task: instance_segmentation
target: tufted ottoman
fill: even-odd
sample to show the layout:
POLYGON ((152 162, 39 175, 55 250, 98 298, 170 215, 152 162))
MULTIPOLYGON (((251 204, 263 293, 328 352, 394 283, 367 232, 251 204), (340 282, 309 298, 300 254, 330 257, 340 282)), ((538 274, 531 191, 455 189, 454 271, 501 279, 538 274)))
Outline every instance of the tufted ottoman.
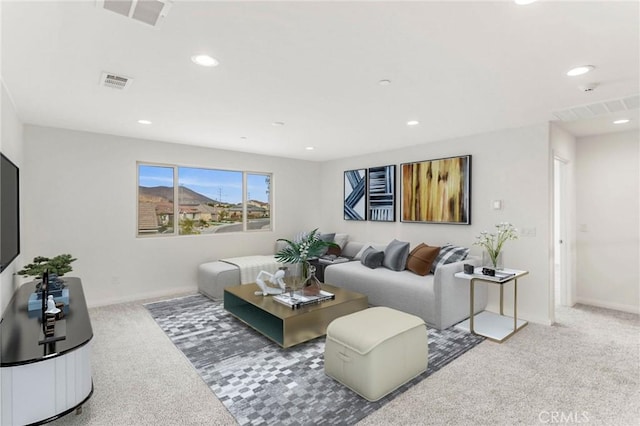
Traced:
POLYGON ((376 401, 426 370, 428 361, 428 337, 425 322, 416 316, 385 307, 374 307, 341 317, 331 322, 328 327, 324 355, 325 373, 354 391, 369 401, 376 401))

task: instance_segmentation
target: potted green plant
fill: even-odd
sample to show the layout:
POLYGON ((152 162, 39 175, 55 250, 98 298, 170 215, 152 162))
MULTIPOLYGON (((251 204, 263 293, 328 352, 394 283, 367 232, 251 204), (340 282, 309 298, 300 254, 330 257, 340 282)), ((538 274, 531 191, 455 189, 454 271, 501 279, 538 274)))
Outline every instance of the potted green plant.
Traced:
POLYGON ((49 275, 49 283, 54 287, 58 286, 61 287, 62 282, 57 278, 67 273, 72 271, 71 263, 78 259, 72 257, 70 254, 62 254, 51 258, 42 256, 38 256, 33 259, 33 262, 24 266, 22 270, 18 271, 17 274, 23 276, 32 276, 41 279, 45 271, 48 271, 49 275))
POLYGON ((285 242, 289 245, 281 250, 275 255, 276 260, 283 263, 288 263, 301 264, 302 270, 302 282, 306 280, 309 268, 308 260, 319 257, 325 253, 327 248, 332 247, 339 247, 334 243, 321 240, 316 228, 310 232, 299 235, 294 242, 286 239, 277 239, 285 242))

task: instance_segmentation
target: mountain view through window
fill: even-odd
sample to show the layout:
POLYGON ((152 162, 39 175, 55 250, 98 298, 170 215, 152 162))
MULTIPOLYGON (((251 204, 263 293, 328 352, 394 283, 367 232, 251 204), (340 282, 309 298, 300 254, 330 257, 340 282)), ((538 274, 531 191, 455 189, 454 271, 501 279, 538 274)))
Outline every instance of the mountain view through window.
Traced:
POLYGON ((139 164, 138 169, 138 235, 163 235, 171 234, 188 235, 265 230, 271 230, 271 174, 262 173, 170 166, 162 166, 139 164))

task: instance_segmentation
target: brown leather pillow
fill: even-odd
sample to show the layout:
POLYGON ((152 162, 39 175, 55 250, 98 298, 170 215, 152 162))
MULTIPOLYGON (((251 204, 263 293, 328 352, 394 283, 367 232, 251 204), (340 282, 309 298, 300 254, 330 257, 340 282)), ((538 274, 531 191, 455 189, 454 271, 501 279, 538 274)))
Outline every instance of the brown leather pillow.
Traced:
POLYGON ((421 243, 413 249, 409 254, 407 261, 406 269, 410 270, 419 275, 424 276, 429 273, 433 262, 439 253, 441 247, 432 247, 422 243, 421 243))
POLYGON ((341 247, 337 245, 335 246, 333 246, 329 247, 326 253, 326 255, 331 255, 340 256, 342 251, 341 247))

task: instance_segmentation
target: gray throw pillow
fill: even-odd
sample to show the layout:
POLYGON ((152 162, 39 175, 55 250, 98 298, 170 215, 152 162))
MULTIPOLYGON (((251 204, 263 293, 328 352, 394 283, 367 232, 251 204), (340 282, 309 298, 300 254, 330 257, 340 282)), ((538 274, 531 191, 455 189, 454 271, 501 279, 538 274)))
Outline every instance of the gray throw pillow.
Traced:
POLYGON ((377 250, 370 246, 363 252, 360 260, 363 265, 369 268, 374 269, 380 267, 382 264, 384 256, 384 252, 377 250))
POLYGON ((433 262, 431 271, 435 274, 436 269, 441 266, 447 264, 455 262, 462 261, 466 259, 469 253, 470 249, 468 248, 455 246, 450 244, 446 244, 442 246, 438 255, 433 262))
POLYGON ((335 233, 324 233, 319 235, 319 239, 322 241, 327 242, 332 242, 334 241, 335 233))
POLYGON ((384 252, 383 266, 391 270, 398 271, 405 270, 410 248, 409 242, 404 242, 394 239, 386 248, 384 252))

